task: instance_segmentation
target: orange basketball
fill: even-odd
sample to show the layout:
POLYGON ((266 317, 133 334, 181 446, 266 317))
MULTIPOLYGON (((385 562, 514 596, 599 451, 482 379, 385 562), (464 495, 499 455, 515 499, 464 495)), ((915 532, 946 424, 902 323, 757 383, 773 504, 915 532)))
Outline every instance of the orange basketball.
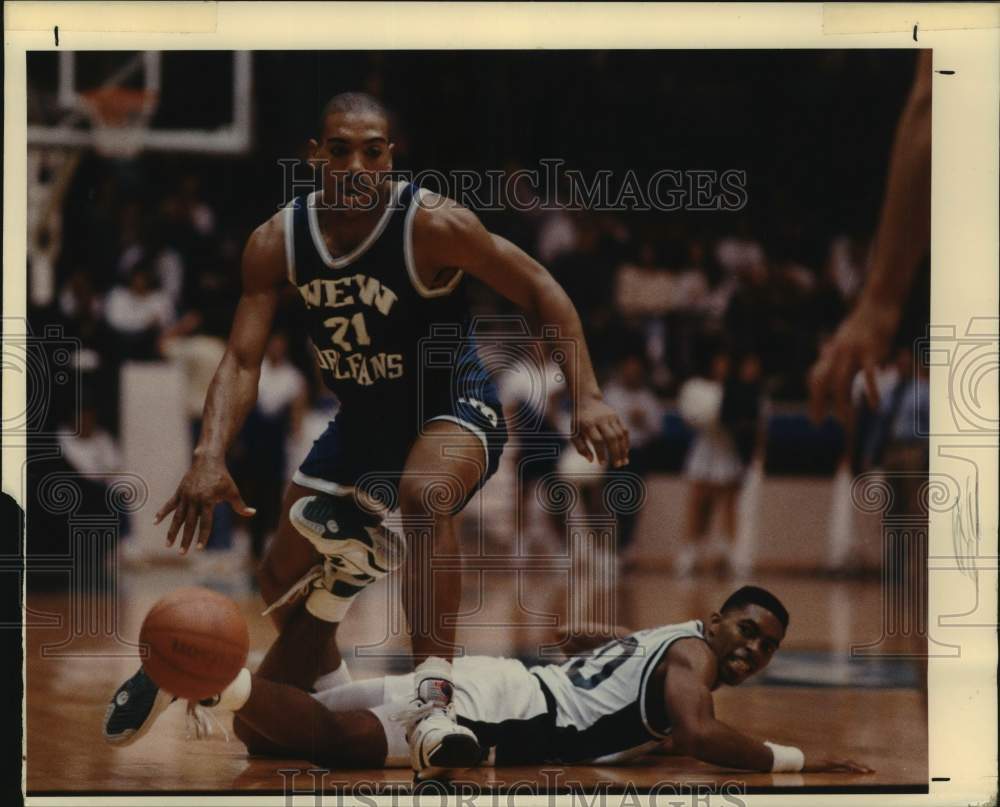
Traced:
POLYGON ((198 700, 218 694, 234 679, 245 665, 249 648, 249 636, 246 621, 235 603, 226 596, 202 587, 187 587, 173 591, 155 604, 146 616, 140 631, 140 642, 148 648, 148 656, 142 661, 145 671, 157 685, 167 692, 185 699, 198 700))

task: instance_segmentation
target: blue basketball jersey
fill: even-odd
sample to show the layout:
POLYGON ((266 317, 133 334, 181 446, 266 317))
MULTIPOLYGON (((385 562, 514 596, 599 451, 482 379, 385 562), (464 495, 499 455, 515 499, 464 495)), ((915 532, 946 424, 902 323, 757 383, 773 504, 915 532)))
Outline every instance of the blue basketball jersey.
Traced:
POLYGON ((357 415, 381 417, 388 413, 420 413, 432 400, 465 395, 483 400, 483 388, 492 386, 466 330, 467 310, 461 271, 456 269, 439 287, 427 288, 419 278, 413 261, 412 224, 423 190, 411 183, 393 183, 389 203, 372 232, 348 254, 336 258, 330 255, 320 228, 317 205, 323 204, 318 192, 296 197, 283 213, 288 278, 302 296, 314 354, 326 386, 336 394, 344 411, 357 415))

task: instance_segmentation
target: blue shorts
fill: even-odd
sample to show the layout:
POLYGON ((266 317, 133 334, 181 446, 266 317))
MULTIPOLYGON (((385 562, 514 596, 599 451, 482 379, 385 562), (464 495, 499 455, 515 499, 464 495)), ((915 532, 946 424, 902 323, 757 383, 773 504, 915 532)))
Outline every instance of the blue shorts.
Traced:
POLYGON ((422 424, 413 424, 384 415, 376 417, 370 412, 345 408, 335 417, 317 440, 293 477, 295 484, 336 495, 348 495, 359 483, 368 492, 381 498, 387 506, 394 507, 398 497, 398 483, 412 445, 420 435, 423 425, 436 421, 450 421, 458 424, 474 434, 482 442, 487 468, 470 494, 469 499, 496 472, 508 434, 499 399, 493 396, 484 396, 486 400, 462 397, 445 402, 429 411, 422 424), (390 496, 385 495, 386 485, 390 487, 390 496))

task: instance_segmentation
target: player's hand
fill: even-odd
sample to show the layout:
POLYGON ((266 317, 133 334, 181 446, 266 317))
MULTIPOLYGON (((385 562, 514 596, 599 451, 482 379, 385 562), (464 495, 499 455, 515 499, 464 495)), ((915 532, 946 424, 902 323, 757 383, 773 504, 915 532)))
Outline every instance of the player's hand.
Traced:
POLYGON ((862 301, 842 323, 834 335, 822 348, 819 358, 810 371, 809 381, 810 397, 810 413, 814 421, 819 422, 826 414, 831 403, 835 415, 843 421, 847 420, 850 409, 850 397, 852 382, 858 370, 862 370, 868 403, 873 409, 878 406, 879 396, 876 384, 875 371, 877 364, 885 358, 896 332, 901 314, 898 305, 862 301))
POLYGON ((196 548, 203 549, 208 540, 212 527, 214 506, 224 500, 231 505, 234 511, 243 516, 253 516, 256 511, 244 502, 234 481, 221 460, 206 458, 196 458, 172 497, 156 514, 155 523, 159 524, 169 513, 174 513, 168 532, 167 546, 172 548, 183 525, 183 530, 180 547, 181 554, 186 554, 197 532, 196 548))
POLYGON ((820 756, 807 755, 805 761, 802 772, 833 772, 867 774, 874 773, 874 769, 853 760, 845 758, 836 758, 820 756))
POLYGON ((593 461, 595 452, 600 463, 607 463, 612 467, 618 468, 628 464, 629 439, 627 430, 615 411, 598 396, 585 399, 577 403, 577 432, 572 441, 578 452, 589 461, 593 461))

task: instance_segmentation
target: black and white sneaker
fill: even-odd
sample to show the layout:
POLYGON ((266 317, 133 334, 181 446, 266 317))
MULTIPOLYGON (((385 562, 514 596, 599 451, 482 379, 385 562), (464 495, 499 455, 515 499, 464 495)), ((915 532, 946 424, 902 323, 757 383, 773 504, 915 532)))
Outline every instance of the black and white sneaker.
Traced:
POLYGON ((118 688, 107 707, 103 727, 103 735, 106 742, 119 747, 130 745, 139 739, 149 730, 156 719, 176 698, 158 687, 140 666, 138 671, 118 688))
POLYGON ((336 566, 357 576, 368 576, 373 579, 379 579, 403 565, 406 554, 406 542, 392 531, 383 527, 378 517, 355 508, 347 507, 338 498, 323 493, 298 499, 289 510, 289 519, 293 527, 310 542, 322 556, 337 558, 336 566))
POLYGON ((263 614, 268 614, 305 596, 305 609, 313 616, 331 623, 341 622, 354 599, 363 589, 401 566, 406 558, 406 544, 402 538, 382 526, 378 517, 346 506, 333 496, 316 494, 298 499, 289 509, 289 519, 296 530, 307 539, 324 558, 324 562, 312 568, 282 596, 270 604, 263 614))

